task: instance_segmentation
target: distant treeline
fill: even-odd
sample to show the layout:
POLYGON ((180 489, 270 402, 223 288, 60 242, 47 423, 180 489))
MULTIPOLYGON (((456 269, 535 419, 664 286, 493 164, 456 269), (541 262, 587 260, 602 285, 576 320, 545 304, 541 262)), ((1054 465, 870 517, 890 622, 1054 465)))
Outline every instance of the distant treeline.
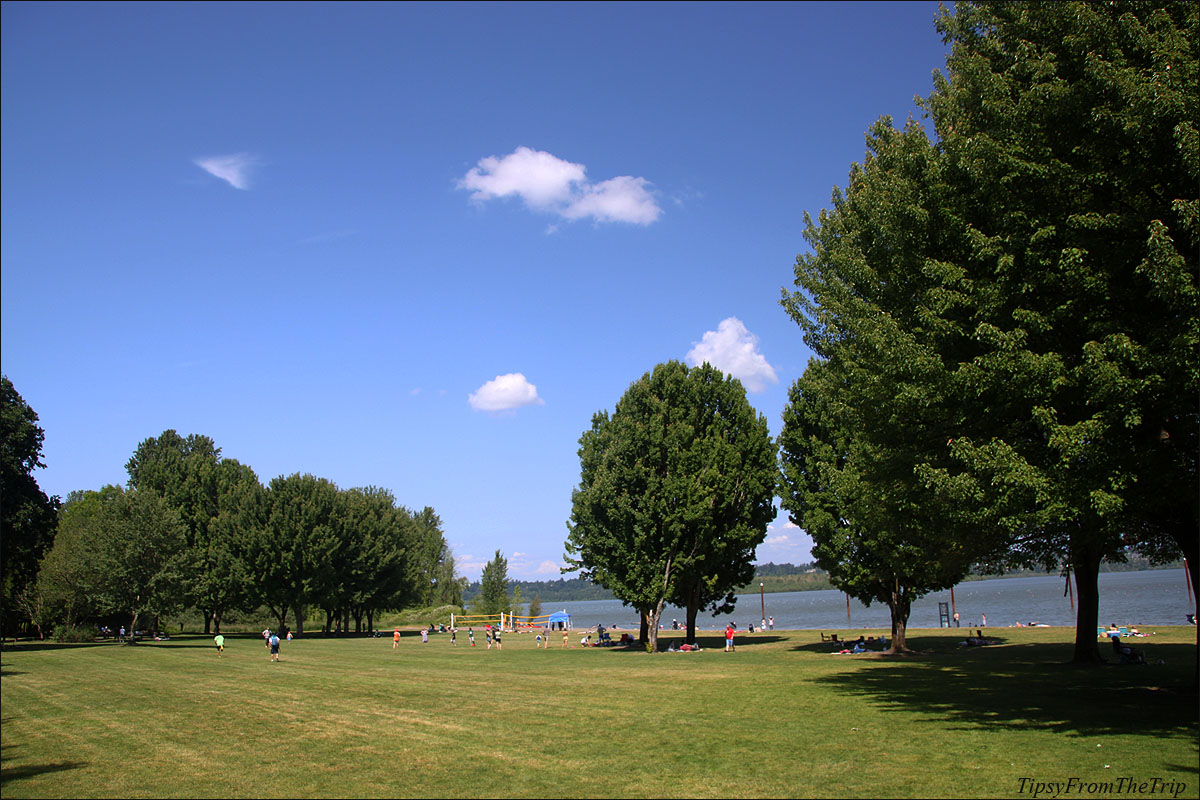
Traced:
MULTIPOLYGON (((812 563, 796 565, 789 563, 776 564, 770 562, 756 566, 756 574, 751 582, 737 590, 737 594, 749 594, 759 591, 760 582, 764 593, 772 593, 832 589, 827 573, 812 563)), ((523 602, 527 603, 536 596, 546 611, 552 610, 545 606, 568 601, 599 600, 614 599, 614 595, 606 589, 581 578, 538 581, 509 581, 509 593, 519 585, 523 602)), ((1102 562, 1100 572, 1124 572, 1154 569, 1183 569, 1182 560, 1168 564, 1154 565, 1146 558, 1131 554, 1125 563, 1102 562)), ((1060 573, 1034 570, 1012 570, 1000 575, 977 572, 967 576, 964 581, 992 579, 998 577, 1027 577, 1051 575, 1060 573)), ((468 602, 479 593, 480 583, 476 581, 469 584, 464 594, 464 601, 468 602)))

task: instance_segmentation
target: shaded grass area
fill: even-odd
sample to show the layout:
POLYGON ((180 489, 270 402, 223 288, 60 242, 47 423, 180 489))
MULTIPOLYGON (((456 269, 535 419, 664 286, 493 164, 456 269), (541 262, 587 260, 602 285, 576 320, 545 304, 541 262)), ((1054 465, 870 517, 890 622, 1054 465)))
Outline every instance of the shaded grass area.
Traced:
MULTIPOLYGON (((720 636, 701 637, 702 652, 651 655, 632 649, 535 648, 532 635, 507 635, 502 652, 435 634, 426 645, 407 630, 397 650, 389 639, 303 639, 284 644, 281 663, 270 663, 260 638, 229 636, 223 658, 206 638, 190 637, 136 646, 29 645, 3 653, 0 788, 3 797, 491 797, 874 797, 1018 797, 1022 779, 1102 781, 1124 777, 1185 783, 1184 797, 1197 797, 1197 705, 1194 629, 1179 627, 1139 641, 1151 664, 1086 670, 1063 665, 1071 653, 1070 629, 990 629, 995 646, 960 648, 963 631, 910 631, 915 657, 840 656, 812 630, 739 637, 737 653, 725 654, 720 636)), ((1135 796, 1099 789, 1094 796, 1135 796)))

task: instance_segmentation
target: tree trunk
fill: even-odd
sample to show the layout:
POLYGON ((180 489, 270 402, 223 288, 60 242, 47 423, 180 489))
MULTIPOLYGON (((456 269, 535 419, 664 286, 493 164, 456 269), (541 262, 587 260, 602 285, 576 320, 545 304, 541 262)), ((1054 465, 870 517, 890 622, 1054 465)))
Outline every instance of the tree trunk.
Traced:
POLYGON ((692 590, 686 610, 686 642, 692 644, 696 644, 696 619, 699 609, 699 587, 697 586, 692 590))
POLYGON ((906 589, 896 581, 888 603, 891 616, 891 642, 886 653, 892 655, 912 652, 907 648, 906 635, 907 622, 911 611, 911 598, 906 589))
POLYGON ((686 610, 686 626, 687 632, 685 641, 691 644, 696 644, 696 619, 698 612, 698 607, 695 605, 690 605, 686 610))
POLYGON ((666 600, 660 599, 652 610, 650 616, 648 623, 649 631, 649 640, 647 646, 648 653, 657 653, 657 641, 661 618, 662 609, 666 600))
POLYGON ((214 610, 206 608, 202 608, 201 611, 204 618, 204 632, 206 636, 213 634, 212 627, 211 629, 213 618, 217 615, 214 610))
POLYGON ((366 611, 367 625, 368 629, 366 634, 371 635, 374 630, 374 626, 373 621, 374 615, 373 608, 366 611))
POLYGON ((640 621, 639 644, 645 645, 649 640, 649 612, 639 612, 640 621))
POLYGON ((1072 534, 1070 548, 1071 567, 1075 573, 1078 596, 1074 653, 1071 663, 1087 665, 1094 665, 1106 663, 1100 654, 1096 633, 1099 600, 1098 577, 1101 560, 1101 549, 1083 541, 1086 535, 1085 530, 1072 534))

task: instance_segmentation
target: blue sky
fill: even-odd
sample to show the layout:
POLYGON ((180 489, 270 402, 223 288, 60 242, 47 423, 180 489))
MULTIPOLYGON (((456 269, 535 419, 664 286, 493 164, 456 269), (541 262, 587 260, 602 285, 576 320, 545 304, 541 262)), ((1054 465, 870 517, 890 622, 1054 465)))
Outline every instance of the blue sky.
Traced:
MULTIPOLYGON (((579 478, 577 443, 595 411, 612 408, 629 384, 662 361, 707 359, 747 383, 750 399, 777 435, 788 389, 811 355, 778 301, 803 243, 803 212, 818 213, 864 152, 864 132, 880 115, 918 116, 913 96, 928 95, 946 50, 933 27, 936 2, 732 4, 103 4, 5 3, 2 9, 0 367, 39 416, 46 435, 40 485, 50 495, 126 481, 124 465, 139 442, 167 430, 204 434, 266 481, 303 471, 349 486, 386 486, 407 507, 436 509, 464 574, 473 580, 497 548, 508 557, 510 577, 559 578, 571 493, 579 478)), ((807 561, 810 542, 780 514, 758 552, 758 561, 807 561)))

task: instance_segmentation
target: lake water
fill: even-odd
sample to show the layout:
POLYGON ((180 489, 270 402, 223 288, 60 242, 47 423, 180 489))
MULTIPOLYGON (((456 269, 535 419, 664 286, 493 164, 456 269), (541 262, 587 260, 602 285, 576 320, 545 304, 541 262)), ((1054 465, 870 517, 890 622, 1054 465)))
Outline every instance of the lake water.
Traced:
MULTIPOLYGON (((981 580, 961 583, 954 590, 954 601, 963 627, 978 627, 984 614, 990 627, 1039 622, 1054 626, 1075 626, 1075 613, 1065 592, 1065 579, 1057 576, 981 580)), ((1099 576, 1099 625, 1175 625, 1186 624, 1185 615, 1195 608, 1189 601, 1186 574, 1182 569, 1104 573, 1099 576)), ((845 594, 835 590, 764 594, 765 611, 778 629, 891 629, 888 607, 874 603, 869 609, 851 598, 848 621, 845 594)), ((595 600, 543 605, 543 614, 565 609, 572 617, 572 627, 579 629, 601 624, 637 630, 638 614, 617 600, 595 600)), ((729 615, 699 614, 697 621, 698 629, 722 629, 730 619, 743 631, 751 623, 758 627, 762 614, 759 594, 739 595, 735 611, 729 615)), ((908 626, 914 628, 935 628, 939 626, 938 602, 951 603, 950 590, 928 594, 913 604, 908 626)), ((663 626, 669 629, 674 618, 685 624, 686 611, 669 605, 663 612, 663 626)))

